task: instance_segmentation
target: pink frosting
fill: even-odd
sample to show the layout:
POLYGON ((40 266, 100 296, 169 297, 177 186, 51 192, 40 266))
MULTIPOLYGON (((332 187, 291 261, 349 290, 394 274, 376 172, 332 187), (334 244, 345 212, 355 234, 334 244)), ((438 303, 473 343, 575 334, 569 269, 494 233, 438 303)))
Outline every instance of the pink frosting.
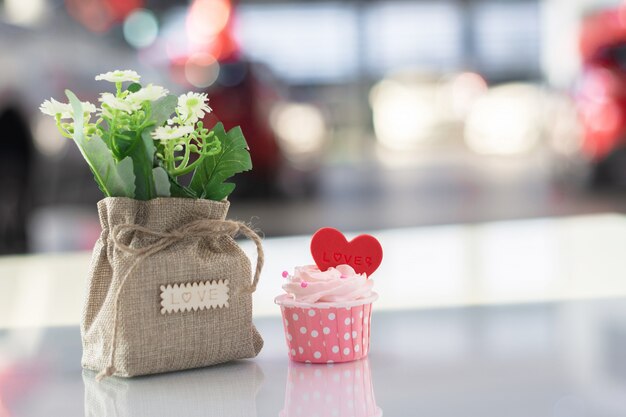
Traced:
POLYGON ((332 267, 325 271, 321 271, 316 265, 306 265, 308 266, 296 267, 294 274, 286 277, 287 281, 283 286, 284 290, 297 301, 306 303, 325 302, 339 302, 352 301, 366 298, 372 295, 373 280, 367 278, 366 274, 357 274, 351 266, 347 265, 339 265, 335 268, 332 267))

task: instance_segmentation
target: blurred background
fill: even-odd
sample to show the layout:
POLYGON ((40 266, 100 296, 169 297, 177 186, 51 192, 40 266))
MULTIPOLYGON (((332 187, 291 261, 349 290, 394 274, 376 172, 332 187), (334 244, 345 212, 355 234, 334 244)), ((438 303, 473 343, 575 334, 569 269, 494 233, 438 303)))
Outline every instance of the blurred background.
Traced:
POLYGON ((606 212, 626 211, 626 6, 618 1, 582 0, 413 0, 290 1, 286 0, 1 0, 0 13, 0 254, 90 250, 100 231, 95 204, 102 196, 75 145, 57 134, 53 119, 40 114, 37 107, 46 98, 64 99, 63 89, 70 88, 82 99, 94 102, 107 83, 96 83, 94 75, 114 69, 135 69, 143 75, 143 81, 166 85, 174 94, 190 90, 208 92, 214 112, 206 122, 223 121, 227 128, 241 125, 251 149, 254 171, 236 178, 237 188, 232 196, 231 217, 251 222, 268 236, 308 233, 328 224, 347 231, 606 212))

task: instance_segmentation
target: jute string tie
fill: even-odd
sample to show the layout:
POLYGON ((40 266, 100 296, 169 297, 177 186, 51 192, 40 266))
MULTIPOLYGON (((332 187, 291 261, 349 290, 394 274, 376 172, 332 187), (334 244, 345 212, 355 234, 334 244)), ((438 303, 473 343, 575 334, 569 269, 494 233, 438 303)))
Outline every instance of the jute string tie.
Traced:
POLYGON ((261 239, 258 234, 243 222, 229 220, 199 219, 186 224, 177 229, 165 232, 156 231, 139 225, 131 224, 121 224, 113 227, 111 240, 115 248, 127 254, 135 256, 135 260, 123 275, 114 296, 113 330, 109 364, 95 378, 99 381, 114 374, 116 370, 114 365, 117 342, 119 299, 123 288, 127 280, 136 268, 140 264, 147 258, 186 238, 216 237, 225 235, 233 238, 240 234, 244 235, 255 243, 257 251, 257 258, 255 271, 251 284, 246 290, 252 294, 256 289, 264 262, 264 256, 261 239), (132 233, 140 233, 157 239, 153 243, 140 247, 133 247, 122 242, 131 240, 125 238, 132 233))

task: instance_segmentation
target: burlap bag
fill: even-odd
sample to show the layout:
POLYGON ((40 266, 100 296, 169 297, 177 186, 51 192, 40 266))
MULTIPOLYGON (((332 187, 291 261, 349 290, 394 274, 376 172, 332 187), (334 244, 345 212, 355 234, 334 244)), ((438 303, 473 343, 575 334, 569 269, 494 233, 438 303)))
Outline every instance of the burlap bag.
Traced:
POLYGON ((98 379, 112 375, 127 377, 200 367, 256 356, 263 346, 263 340, 252 323, 252 294, 256 288, 263 262, 260 238, 243 223, 225 220, 229 203, 204 200, 165 198, 143 201, 117 197, 103 199, 98 204, 102 233, 94 248, 81 324, 83 351, 82 366, 99 372, 98 379), (165 313, 161 311, 161 286, 219 280, 228 280, 228 304, 222 307, 165 313), (249 260, 233 238, 240 233, 255 241, 258 253, 257 265, 253 279, 249 260))

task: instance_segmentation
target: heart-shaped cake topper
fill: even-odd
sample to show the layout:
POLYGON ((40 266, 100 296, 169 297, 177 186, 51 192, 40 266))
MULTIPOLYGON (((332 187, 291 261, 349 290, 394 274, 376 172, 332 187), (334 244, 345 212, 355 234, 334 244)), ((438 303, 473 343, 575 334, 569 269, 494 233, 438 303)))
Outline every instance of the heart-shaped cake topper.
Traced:
POLYGON ((311 253, 318 267, 323 271, 327 270, 330 267, 335 267, 342 264, 346 264, 350 266, 359 274, 364 273, 369 277, 378 268, 382 261, 382 248, 378 240, 370 235, 360 235, 350 241, 338 230, 330 227, 326 227, 317 231, 313 236, 311 242, 311 253))

